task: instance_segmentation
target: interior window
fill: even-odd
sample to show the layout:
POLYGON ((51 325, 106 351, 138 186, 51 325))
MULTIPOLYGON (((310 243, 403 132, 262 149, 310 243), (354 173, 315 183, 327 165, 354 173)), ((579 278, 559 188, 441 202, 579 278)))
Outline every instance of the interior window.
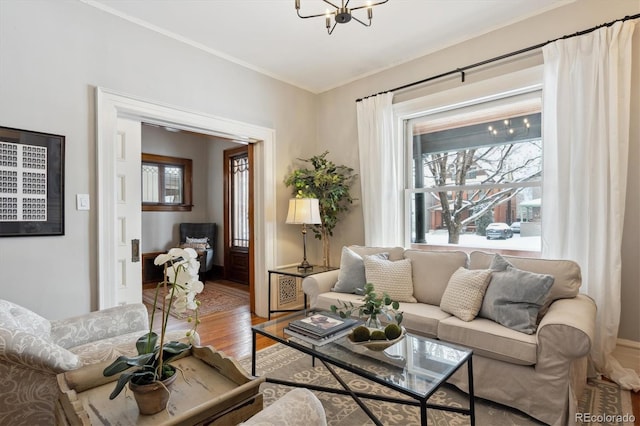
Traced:
POLYGON ((410 174, 407 178, 407 204, 410 208, 411 244, 416 245, 428 244, 533 251, 540 251, 540 219, 542 162, 541 119, 541 94, 540 90, 486 102, 468 103, 463 107, 454 107, 408 120, 407 145, 411 167, 407 168, 410 174))
POLYGON ((142 211, 191 211, 192 205, 192 160, 173 157, 142 153, 142 211))

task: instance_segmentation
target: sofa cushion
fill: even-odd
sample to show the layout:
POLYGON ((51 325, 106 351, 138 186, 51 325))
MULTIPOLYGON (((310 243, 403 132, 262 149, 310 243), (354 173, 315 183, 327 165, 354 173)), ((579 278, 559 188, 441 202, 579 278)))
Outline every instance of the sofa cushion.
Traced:
MULTIPOLYGON (((437 306, 419 303, 400 303, 399 311, 403 312, 403 320, 401 325, 411 332, 433 338, 437 338, 439 322, 443 320, 451 317, 451 315, 443 311, 437 306)), ((385 322, 384 318, 381 319, 385 322)))
POLYGON ((537 361, 537 340, 536 335, 525 334, 505 327, 491 320, 478 317, 472 321, 466 322, 454 317, 450 317, 440 321, 438 327, 438 339, 467 347, 473 349, 475 355, 479 355, 521 365, 534 365, 537 361))
POLYGON ((506 270, 494 272, 486 292, 479 315, 497 322, 512 329, 529 334, 534 333, 536 329, 538 313, 545 300, 554 280, 551 275, 533 273, 508 266, 506 270))
MULTIPOLYGON (((554 276, 554 282, 544 303, 539 313, 538 320, 542 318, 547 311, 550 305, 556 300, 566 298, 572 298, 578 295, 581 284, 581 273, 579 265, 575 262, 570 260, 541 259, 533 258, 510 256, 501 256, 515 267, 519 269, 540 274, 548 274, 554 276)), ((494 254, 478 251, 473 251, 470 255, 469 269, 487 269, 494 258, 494 254)))
POLYGON ((442 297, 440 307, 444 311, 450 313, 464 321, 471 321, 476 317, 482 305, 483 300, 491 275, 492 270, 469 270, 461 266, 451 277, 442 297))
MULTIPOLYGON (((419 303, 414 303, 400 302, 399 311, 403 312, 403 320, 402 324, 408 331, 429 337, 436 338, 438 330, 438 323, 442 320, 451 317, 451 315, 443 311, 437 306, 430 305, 419 303)), ((357 306, 362 305, 362 295, 328 292, 320 295, 314 308, 320 310, 330 310, 331 305, 339 306, 339 302, 350 302, 357 306)), ((388 320, 382 315, 380 319, 384 325, 388 320)))
POLYGON ((370 247, 353 245, 348 247, 356 253, 361 256, 378 254, 379 253, 388 253, 389 260, 394 261, 400 260, 404 258, 403 255, 406 250, 402 247, 370 247))
POLYGON ((414 290, 413 296, 420 302, 440 306, 441 300, 450 278, 459 267, 466 267, 468 258, 466 253, 461 251, 433 251, 405 250, 404 257, 412 260, 412 275, 414 290))
MULTIPOLYGON (((364 262, 362 257, 354 251, 344 245, 342 252, 338 280, 332 290, 332 291, 344 293, 355 293, 357 289, 363 289, 366 283, 366 279, 364 262)), ((383 259, 388 259, 388 253, 379 253, 375 255, 383 259)))
POLYGON ((378 295, 385 293, 395 301, 402 302, 416 302, 413 292, 412 272, 410 259, 405 259, 394 261, 383 259, 375 255, 367 255, 363 256, 366 279, 367 283, 373 284, 375 290, 378 295))

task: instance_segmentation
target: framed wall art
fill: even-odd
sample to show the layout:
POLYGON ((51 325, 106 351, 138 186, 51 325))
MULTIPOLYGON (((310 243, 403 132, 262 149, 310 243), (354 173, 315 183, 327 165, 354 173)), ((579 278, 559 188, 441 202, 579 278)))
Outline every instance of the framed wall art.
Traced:
POLYGON ((65 136, 4 127, 0 127, 0 237, 64 235, 64 168, 65 136))

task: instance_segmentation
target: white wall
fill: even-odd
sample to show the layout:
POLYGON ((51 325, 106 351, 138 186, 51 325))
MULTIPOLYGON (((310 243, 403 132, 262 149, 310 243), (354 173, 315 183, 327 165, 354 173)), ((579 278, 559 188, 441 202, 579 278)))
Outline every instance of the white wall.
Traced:
MULTIPOLYGON (((0 126, 66 135, 65 216, 65 236, 0 238, 0 268, 4 271, 0 283, 0 297, 23 305, 51 319, 84 313, 97 308, 97 249, 96 160, 94 88, 100 86, 139 98, 274 129, 276 133, 277 209, 277 233, 278 239, 298 242, 299 234, 284 223, 289 193, 282 182, 287 168, 299 150, 300 141, 314 145, 318 97, 310 93, 226 61, 101 11, 78 1, 19 0, 1 0, 0 5, 0 126), (88 212, 75 210, 76 193, 90 193, 92 209, 88 212)), ((299 253, 299 244, 278 244, 277 263, 282 264, 295 262, 299 253)))
MULTIPOLYGON (((633 0, 581 0, 527 20, 445 49, 330 91, 320 94, 318 134, 318 152, 328 149, 333 157, 359 171, 356 114, 356 99, 478 62, 550 40, 620 18, 640 12, 640 2, 633 0)), ((640 91, 640 24, 634 34, 634 55, 632 99, 631 142, 629 161, 628 191, 623 246, 622 299, 622 311, 619 337, 640 342, 640 308, 640 265, 638 258, 640 251, 640 174, 638 166, 640 159, 640 99, 637 95, 640 91)), ((340 246, 344 244, 362 244, 364 240, 361 206, 357 206, 346 219, 336 227, 332 244, 332 263, 339 262, 340 246)), ((543 63, 541 53, 535 53, 498 65, 467 72, 466 81, 470 83, 543 63)), ((394 98, 395 103, 462 85, 458 76, 441 80, 436 83, 397 93, 394 98)), ((354 196, 359 197, 360 187, 354 190, 354 196)))

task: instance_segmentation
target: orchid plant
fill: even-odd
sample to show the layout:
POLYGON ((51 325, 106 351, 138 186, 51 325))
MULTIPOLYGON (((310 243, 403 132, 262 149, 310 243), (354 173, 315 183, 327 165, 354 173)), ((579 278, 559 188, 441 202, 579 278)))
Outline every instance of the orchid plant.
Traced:
POLYGON ((157 285, 154 300, 149 332, 138 339, 136 343, 138 355, 132 357, 120 356, 102 372, 104 376, 110 376, 123 372, 116 384, 114 391, 110 394, 110 399, 114 399, 129 381, 139 385, 163 380, 175 374, 175 368, 169 365, 169 362, 191 348, 192 344, 199 344, 199 336, 196 330, 199 323, 198 310, 200 303, 195 297, 203 290, 204 286, 198 278, 199 264, 195 250, 188 248, 172 248, 166 253, 158 255, 153 262, 157 266, 164 265, 164 280, 157 285), (169 315, 172 309, 178 313, 184 313, 188 310, 193 310, 195 318, 189 316, 188 321, 194 325, 187 333, 189 343, 174 341, 166 342, 165 338, 169 315), (161 291, 164 296, 162 300, 162 319, 160 336, 153 331, 157 304, 161 291), (127 372, 132 367, 138 367, 127 372))

